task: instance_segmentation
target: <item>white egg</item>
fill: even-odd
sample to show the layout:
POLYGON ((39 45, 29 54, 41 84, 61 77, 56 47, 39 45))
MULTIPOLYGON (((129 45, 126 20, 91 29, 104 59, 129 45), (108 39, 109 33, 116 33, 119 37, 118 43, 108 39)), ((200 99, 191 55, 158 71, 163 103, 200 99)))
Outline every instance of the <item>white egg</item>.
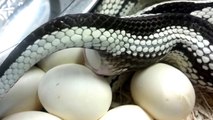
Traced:
POLYGON ((101 62, 102 64, 101 59, 101 57, 97 51, 95 50, 89 49, 85 49, 84 52, 85 61, 85 65, 86 65, 93 70, 96 70, 100 68, 101 66, 101 62))
POLYGON ((136 103, 142 107, 152 115, 155 119, 160 120, 179 120, 184 118, 192 112, 195 102, 195 92, 193 87, 190 81, 189 80, 182 72, 175 68, 169 65, 161 63, 159 63, 150 67, 143 71, 140 71, 136 72, 132 79, 131 84, 131 93, 133 98, 135 102, 136 103))
POLYGON ((3 120, 63 120, 55 116, 48 113, 37 111, 24 111, 26 112, 21 112, 10 115, 2 119, 3 120))
POLYGON ((90 70, 84 66, 75 64, 65 64, 53 68, 46 73, 43 78, 39 86, 38 92, 40 100, 45 109, 50 113, 57 115, 64 119, 71 120, 95 120, 99 118, 108 111, 111 103, 112 98, 112 94, 110 86, 105 80, 96 75, 90 70))
POLYGON ((117 107, 110 110, 103 116, 98 120, 153 120, 143 109, 136 105, 123 105, 118 107, 117 107))
POLYGON ((72 63, 83 64, 83 49, 81 48, 67 48, 69 49, 65 49, 54 53, 49 56, 48 56, 42 60, 38 63, 38 66, 45 71, 47 71, 52 68, 59 65, 63 64, 72 63))
POLYGON ((114 71, 115 68, 113 66, 109 65, 109 63, 104 59, 101 56, 98 51, 90 49, 85 49, 83 53, 84 53, 84 55, 85 65, 89 68, 94 72, 97 74, 102 75, 114 75, 115 72, 114 71))
POLYGON ((25 111, 30 110, 40 110, 42 109, 42 105, 40 104, 39 99, 37 93, 38 86, 41 79, 45 72, 40 69, 36 67, 32 67, 30 70, 25 73, 5 96, 0 101, 0 117, 17 112, 25 111))

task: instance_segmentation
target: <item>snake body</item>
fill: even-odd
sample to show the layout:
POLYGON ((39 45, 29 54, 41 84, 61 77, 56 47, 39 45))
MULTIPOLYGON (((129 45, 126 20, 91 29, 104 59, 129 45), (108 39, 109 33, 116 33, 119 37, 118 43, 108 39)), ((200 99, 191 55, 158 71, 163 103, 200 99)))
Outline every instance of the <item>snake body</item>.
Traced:
MULTIPOLYGON (((94 13, 67 15, 60 17, 54 19, 41 26, 25 38, 9 55, 0 67, 0 95, 2 98, 25 72, 43 58, 57 51, 67 48, 82 47, 92 49, 99 51, 112 67, 112 71, 114 74, 118 74, 132 70, 144 68, 161 61, 171 63, 176 63, 177 67, 181 70, 194 82, 209 90, 213 90, 213 25, 211 22, 213 7, 213 2, 184 2, 191 6, 187 13, 185 13, 179 9, 168 11, 162 10, 155 14, 156 5, 154 9, 147 10, 142 14, 136 14, 135 16, 123 17, 124 18, 94 13), (211 16, 208 18, 196 16, 204 9, 211 16), (194 10, 193 6, 198 6, 194 10), (195 15, 194 11, 198 11, 196 15, 195 15)), ((167 3, 166 7, 172 4, 181 4, 178 2, 167 3)), ((159 7, 165 6, 164 4, 160 4, 159 7)))

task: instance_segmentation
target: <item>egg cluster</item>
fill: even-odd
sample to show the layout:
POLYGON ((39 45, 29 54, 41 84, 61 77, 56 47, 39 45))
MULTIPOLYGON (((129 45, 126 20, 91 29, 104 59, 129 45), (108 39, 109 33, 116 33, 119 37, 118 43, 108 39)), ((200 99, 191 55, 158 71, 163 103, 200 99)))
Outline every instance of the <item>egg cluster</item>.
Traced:
MULTIPOLYGON (((185 75, 176 69, 165 64, 156 64, 145 70, 136 72, 133 77, 129 77, 131 84, 128 83, 128 86, 131 87, 131 93, 134 101, 124 105, 116 101, 112 101, 112 94, 116 94, 121 91, 112 91, 111 85, 115 85, 111 83, 111 77, 108 78, 96 75, 89 69, 85 66, 77 64, 73 64, 72 62, 63 61, 61 57, 69 55, 71 60, 72 58, 74 63, 78 63, 79 61, 71 56, 77 54, 88 54, 83 52, 73 51, 72 48, 56 52, 45 58, 46 62, 42 62, 28 71, 20 78, 18 82, 0 102, 1 107, 0 110, 0 116, 3 120, 28 119, 33 119, 38 120, 42 119, 49 120, 59 120, 63 119, 72 120, 115 120, 120 119, 127 120, 131 119, 138 120, 151 120, 155 119, 164 120, 178 120, 186 117, 192 111, 194 104, 195 96, 190 82, 185 75), (156 95, 161 96, 155 99, 156 95), (116 106, 112 103, 117 103, 117 106, 116 106), (61 58, 61 62, 57 60, 61 58), (153 72, 155 76, 151 75, 153 72), (170 76, 174 77, 172 80, 170 76), (162 106, 168 106, 166 107, 160 107, 162 106)), ((88 58, 87 55, 83 58, 79 55, 86 62, 88 58)), ((95 55, 93 59, 98 59, 95 55)), ((121 86, 123 84, 119 84, 119 89, 121 86)))
MULTIPOLYGON (((69 64, 58 66, 43 68, 46 72, 38 88, 39 99, 45 111, 65 119, 92 120, 107 120, 112 118, 108 117, 118 110, 125 111, 132 110, 135 115, 139 115, 133 119, 141 119, 152 120, 152 117, 161 120, 179 120, 184 118, 192 111, 195 100, 195 94, 192 86, 188 80, 188 78, 194 83, 198 84, 212 91, 213 89, 212 79, 213 73, 213 46, 210 42, 210 33, 206 32, 206 24, 199 29, 190 24, 189 19, 183 19, 187 24, 181 22, 175 25, 174 18, 179 18, 179 16, 161 16, 157 14, 148 14, 147 16, 155 15, 150 23, 149 18, 141 12, 137 14, 129 17, 117 18, 106 16, 91 15, 92 19, 84 19, 84 15, 79 15, 76 19, 68 20, 65 17, 55 22, 54 29, 57 31, 51 32, 47 31, 53 27, 49 24, 45 27, 38 30, 47 30, 45 34, 31 44, 30 42, 25 50, 15 59, 9 67, 3 74, 0 79, 0 96, 6 96, 0 102, 2 105, 0 109, 0 116, 7 115, 14 112, 24 111, 22 110, 15 111, 16 105, 28 98, 35 98, 37 103, 37 91, 29 92, 22 92, 15 90, 6 94, 18 80, 22 75, 26 77, 28 69, 37 69, 37 73, 29 79, 38 79, 45 73, 36 67, 30 68, 45 57, 53 53, 66 48, 80 47, 93 49, 104 54, 100 57, 91 59, 104 59, 94 63, 92 67, 97 69, 95 72, 116 74, 128 70, 130 67, 135 68, 140 68, 142 64, 150 65, 161 60, 166 62, 175 61, 175 64, 186 76, 176 69, 170 66, 163 64, 156 64, 142 71, 138 71, 133 75, 130 87, 132 98, 137 105, 124 106, 109 110, 111 102, 112 96, 110 85, 104 77, 95 74, 85 66, 69 64), (116 60, 117 64, 126 69, 122 69, 118 66, 109 63, 113 61, 105 61, 105 58, 114 59, 118 59, 119 57, 123 59, 116 60), (169 18, 168 26, 162 24, 169 18), (140 62, 142 61, 155 61, 152 63, 140 62), (120 23, 115 28, 113 23, 120 23), (9 102, 15 105, 3 104, 9 102), (112 21, 113 24, 104 24, 112 21), (105 67, 110 64, 109 68, 102 68, 105 67), (103 22, 100 26, 98 22, 103 22), (74 23, 74 28, 70 26, 74 23), (206 72, 208 74, 199 74, 206 72), (57 23, 64 24, 61 26, 57 23), (100 63, 103 61, 107 63, 100 63), (33 97, 29 95, 36 95, 33 97), (140 16, 144 17, 135 18, 140 16), (144 108, 148 113, 143 110, 144 108)), ((134 0, 127 1, 121 0, 105 0, 99 6, 96 12, 113 16, 124 16, 128 14, 135 5, 134 0)), ((213 7, 207 7, 200 10, 195 11, 190 14, 213 23, 213 7)), ((126 114, 120 114, 121 119, 132 119, 130 111, 126 114)), ((196 24, 200 22, 197 18, 192 18, 196 24)), ((17 117, 11 116, 3 120, 17 118, 17 117)), ((51 63, 49 62, 39 63, 38 66, 43 66, 42 64, 51 63)), ((41 104, 38 109, 33 108, 32 110, 41 110, 41 104)), ((60 118, 51 115, 55 119, 59 120, 60 118)), ((34 105, 34 101, 29 103, 34 105)), ((31 35, 37 34, 36 31, 31 35)), ((31 90, 27 87, 26 91, 31 90)), ((39 116, 40 113, 35 113, 39 116)), ((113 119, 118 119, 113 116, 113 119)), ((24 44, 25 40, 20 46, 24 44)), ((18 106, 19 109, 23 107, 18 106)), ((17 114, 19 116, 24 114, 17 114)), ((83 56, 89 58, 85 55, 83 56)), ((31 113, 26 114, 31 115, 31 113)))

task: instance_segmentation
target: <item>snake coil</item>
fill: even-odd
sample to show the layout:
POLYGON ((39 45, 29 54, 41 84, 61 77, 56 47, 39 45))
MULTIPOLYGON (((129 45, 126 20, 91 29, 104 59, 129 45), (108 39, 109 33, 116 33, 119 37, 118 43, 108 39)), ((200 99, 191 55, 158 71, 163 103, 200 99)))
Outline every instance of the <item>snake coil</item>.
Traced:
POLYGON ((125 17, 118 17, 127 13, 131 10, 128 6, 134 7, 137 3, 133 0, 129 1, 120 0, 116 1, 112 0, 113 1, 103 1, 96 9, 100 14, 94 13, 67 15, 60 17, 54 19, 41 26, 25 38, 9 55, 0 67, 0 96, 4 96, 9 90, 26 71, 46 56, 62 49, 78 47, 93 49, 99 51, 101 55, 105 58, 112 67, 111 69, 114 74, 147 67, 157 62, 167 62, 177 67, 187 75, 191 81, 213 92, 213 9, 213 2, 209 1, 172 2, 168 2, 157 4, 132 15, 125 17), (102 15, 104 14, 111 14, 109 15, 102 15))

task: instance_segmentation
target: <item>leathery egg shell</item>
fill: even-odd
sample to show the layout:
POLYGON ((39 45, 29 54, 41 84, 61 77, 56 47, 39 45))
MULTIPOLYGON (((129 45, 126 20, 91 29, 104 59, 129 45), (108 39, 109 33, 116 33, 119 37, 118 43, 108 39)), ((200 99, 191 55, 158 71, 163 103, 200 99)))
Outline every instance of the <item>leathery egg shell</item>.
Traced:
POLYGON ((21 112, 10 115, 2 119, 3 120, 63 120, 55 116, 48 113, 37 111, 24 111, 26 112, 21 112))
POLYGON ((63 64, 65 65, 60 65, 53 68, 46 73, 42 79, 39 86, 38 91, 39 97, 41 102, 44 107, 48 112, 67 120, 96 120, 106 113, 110 106, 112 98, 112 94, 110 86, 107 81, 100 77, 96 75, 90 70, 84 66, 75 64, 63 64))
POLYGON ((13 113, 30 110, 41 110, 42 108, 42 106, 39 100, 37 92, 38 86, 41 79, 45 73, 45 72, 40 69, 36 67, 32 67, 30 70, 25 73, 11 89, 0 101, 0 117, 2 117, 13 113))
POLYGON ((63 64, 75 63, 78 64, 83 64, 83 49, 81 48, 70 48, 62 50, 61 50, 54 53, 48 56, 42 60, 38 63, 38 66, 45 71, 47 71, 56 66, 63 64))
POLYGON ((143 109, 136 105, 124 105, 117 107, 110 110, 102 117, 98 120, 153 120, 143 109))
POLYGON ((114 75, 114 70, 112 66, 108 64, 106 60, 103 59, 103 56, 100 55, 98 51, 90 49, 85 49, 83 53, 84 53, 83 56, 84 54, 85 65, 97 74, 102 75, 110 75, 108 76, 114 75))
POLYGON ((161 63, 159 63, 150 67, 143 71, 139 71, 135 73, 132 79, 131 84, 131 93, 135 103, 144 108, 153 117, 158 120, 179 120, 187 117, 192 111, 194 107, 195 101, 195 92, 193 87, 190 81, 189 80, 182 72, 175 68, 169 65, 161 63))

